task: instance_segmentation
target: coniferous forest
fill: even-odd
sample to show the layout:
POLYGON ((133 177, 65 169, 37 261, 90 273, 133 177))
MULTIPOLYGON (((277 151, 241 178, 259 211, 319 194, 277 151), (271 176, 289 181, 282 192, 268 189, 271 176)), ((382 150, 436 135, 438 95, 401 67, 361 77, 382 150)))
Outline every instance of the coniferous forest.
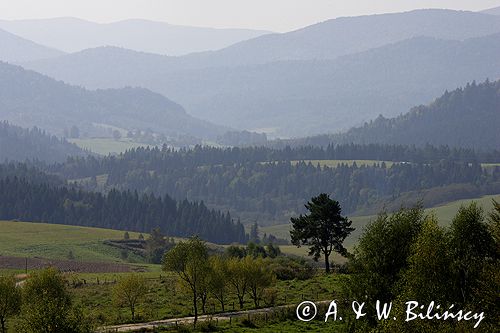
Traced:
POLYGON ((197 201, 203 201, 208 205, 233 212, 243 219, 257 219, 263 223, 286 221, 290 212, 302 212, 303 202, 319 192, 331 193, 338 197, 345 211, 351 214, 359 210, 375 212, 405 194, 411 193, 410 198, 412 203, 424 199, 433 204, 464 198, 471 192, 478 194, 494 193, 500 189, 500 167, 482 168, 481 163, 499 160, 499 152, 482 153, 469 149, 454 149, 428 146, 423 148, 386 145, 345 145, 341 146, 285 148, 281 150, 266 148, 203 148, 175 151, 168 148, 139 148, 120 155, 103 158, 71 158, 66 163, 50 166, 49 170, 69 180, 78 180, 79 184, 90 190, 104 190, 112 188, 158 194, 168 193, 177 199, 186 198, 197 201), (319 160, 345 160, 331 166, 320 164, 319 160), (371 164, 348 163, 348 160, 372 160, 371 164), (96 181, 98 176, 106 181, 96 181), (456 186, 462 186, 461 192, 456 186))
POLYGON ((75 187, 57 186, 57 179, 40 173, 23 165, 15 166, 5 167, 0 167, 0 220, 15 220, 95 227, 143 232, 148 232, 159 227, 161 231, 169 235, 181 237, 197 235, 209 241, 224 244, 235 242, 246 242, 246 236, 242 225, 233 221, 230 215, 209 209, 202 203, 195 203, 184 200, 178 202, 167 195, 161 196, 125 191, 112 190, 105 194, 84 191, 75 187), (41 180, 46 177, 46 181, 41 180))

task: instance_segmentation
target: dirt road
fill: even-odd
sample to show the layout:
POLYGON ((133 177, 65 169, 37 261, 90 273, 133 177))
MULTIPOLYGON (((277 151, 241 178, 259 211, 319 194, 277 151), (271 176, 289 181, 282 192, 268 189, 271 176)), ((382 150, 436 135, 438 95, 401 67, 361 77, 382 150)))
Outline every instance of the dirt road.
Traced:
MULTIPOLYGON (((194 321, 194 317, 184 317, 182 318, 177 318, 143 323, 120 325, 102 327, 97 331, 100 333, 123 332, 134 332, 162 327, 173 326, 184 324, 192 324, 194 321)), ((288 305, 252 310, 222 313, 211 315, 202 315, 198 317, 198 321, 201 322, 210 320, 218 322, 223 321, 229 321, 231 318, 258 315, 263 315, 286 309, 295 308, 297 304, 292 305, 288 305)), ((330 301, 322 301, 320 302, 315 302, 317 305, 330 303, 330 301)))

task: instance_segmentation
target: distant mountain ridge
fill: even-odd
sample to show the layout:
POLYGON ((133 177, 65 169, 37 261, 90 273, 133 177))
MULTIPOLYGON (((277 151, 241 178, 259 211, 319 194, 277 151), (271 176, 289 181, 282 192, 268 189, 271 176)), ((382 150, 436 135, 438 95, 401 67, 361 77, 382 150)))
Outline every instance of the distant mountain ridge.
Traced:
MULTIPOLYGON (((500 32, 500 17, 480 13, 433 9, 399 13, 337 18, 286 33, 272 33, 236 43, 220 50, 194 53, 179 57, 156 57, 155 66, 161 65, 162 70, 173 72, 188 69, 196 69, 212 67, 229 67, 270 63, 271 62, 293 60, 330 60, 346 55, 357 53, 415 37, 424 36, 450 40, 462 40, 489 35, 500 32)), ((73 57, 80 58, 89 55, 97 55, 99 47, 112 46, 137 50, 132 47, 109 44, 96 43, 94 47, 98 50, 85 51, 81 54, 68 55, 67 59, 73 57)), ((154 55, 136 54, 134 58, 139 55, 152 59, 154 55)), ((66 61, 60 58, 56 61, 66 61)))
POLYGON ((76 146, 64 140, 48 134, 39 128, 27 129, 12 125, 4 121, 0 121, 0 160, 18 161, 33 160, 52 162, 64 162, 68 156, 84 156, 88 155, 87 153, 76 146))
POLYGON ((226 131, 225 129, 190 116, 185 111, 183 107, 161 95, 142 88, 133 88, 111 89, 91 91, 83 88, 68 85, 32 71, 28 71, 20 67, 0 62, 0 118, 25 127, 38 126, 62 137, 64 130, 76 125, 82 133, 96 131, 96 124, 110 125, 127 130, 133 129, 148 130, 174 137, 188 135, 200 138, 209 137, 215 138, 226 131))
POLYGON ((4 30, 0 29, 0 61, 13 62, 31 61, 55 57, 63 55, 64 53, 58 50, 49 48, 45 46, 37 44, 33 42, 10 33, 4 30))
POLYGON ((407 113, 394 118, 385 118, 381 116, 361 127, 351 129, 345 133, 319 136, 282 142, 281 144, 324 146, 331 144, 346 144, 350 143, 361 144, 394 144, 423 146, 428 144, 436 146, 443 145, 455 147, 473 148, 479 150, 500 150, 500 81, 493 82, 487 81, 480 84, 473 82, 451 92, 446 92, 430 104, 416 107, 407 113))
POLYGON ((498 7, 491 8, 483 11, 480 12, 482 13, 492 15, 500 15, 500 6, 498 7))
POLYGON ((122 49, 108 48, 95 49, 50 60, 26 64, 25 66, 67 82, 93 88, 142 86, 170 97, 182 104, 194 116, 238 129, 252 130, 269 129, 270 136, 298 137, 348 129, 370 120, 381 114, 387 117, 395 116, 415 105, 427 103, 442 92, 475 80, 480 81, 500 78, 500 33, 463 41, 443 40, 427 37, 417 37, 333 60, 283 61, 262 65, 192 69, 172 70, 170 58, 153 55, 146 55, 122 49))
POLYGON ((452 40, 463 40, 483 36, 500 32, 500 17, 465 11, 458 11, 439 9, 424 9, 399 13, 395 13, 352 17, 343 17, 329 20, 286 33, 265 35, 246 41, 241 42, 219 51, 197 55, 192 55, 193 58, 212 58, 211 62, 221 66, 233 66, 257 64, 262 64, 276 61, 297 60, 325 60, 368 50, 415 37, 424 36, 452 40))
POLYGON ((245 29, 221 29, 172 25, 167 23, 138 19, 132 19, 102 24, 74 18, 62 18, 10 21, 0 20, 0 27, 15 34, 42 44, 68 52, 77 52, 85 49, 106 46, 122 47, 139 51, 176 56, 196 52, 220 49, 241 41, 246 40, 270 33, 266 31, 245 29))

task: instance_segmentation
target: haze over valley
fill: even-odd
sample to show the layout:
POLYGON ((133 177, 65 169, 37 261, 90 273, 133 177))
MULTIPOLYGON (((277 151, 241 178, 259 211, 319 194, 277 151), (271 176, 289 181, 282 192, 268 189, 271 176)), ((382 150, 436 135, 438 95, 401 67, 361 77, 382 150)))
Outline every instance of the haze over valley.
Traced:
POLYGON ((151 0, 21 1, 0 4, 0 329, 1 333, 208 332, 491 332, 498 332, 500 273, 500 10, 494 0, 371 1, 289 0, 151 0), (417 300, 420 307, 451 304, 458 310, 453 320, 421 319, 404 321, 408 300, 417 300), (328 305, 346 319, 304 318, 308 314, 324 313, 328 305), (363 300, 367 316, 357 318, 350 305, 353 300, 363 300), (391 320, 377 320, 379 301, 388 306, 391 320))

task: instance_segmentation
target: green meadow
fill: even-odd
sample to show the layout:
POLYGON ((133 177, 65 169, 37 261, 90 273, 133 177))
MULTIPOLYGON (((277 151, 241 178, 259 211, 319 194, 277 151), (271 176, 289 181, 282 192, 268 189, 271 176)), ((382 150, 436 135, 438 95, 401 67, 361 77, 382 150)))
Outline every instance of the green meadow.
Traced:
MULTIPOLYGON (((119 249, 103 244, 103 240, 116 239, 122 239, 124 235, 123 231, 94 228, 38 223, 4 221, 0 221, 0 255, 4 256, 27 257, 37 257, 51 259, 68 259, 70 251, 75 260, 85 261, 106 262, 124 262, 121 258, 119 249)), ((131 238, 137 238, 140 234, 131 232, 129 233, 131 238)))

